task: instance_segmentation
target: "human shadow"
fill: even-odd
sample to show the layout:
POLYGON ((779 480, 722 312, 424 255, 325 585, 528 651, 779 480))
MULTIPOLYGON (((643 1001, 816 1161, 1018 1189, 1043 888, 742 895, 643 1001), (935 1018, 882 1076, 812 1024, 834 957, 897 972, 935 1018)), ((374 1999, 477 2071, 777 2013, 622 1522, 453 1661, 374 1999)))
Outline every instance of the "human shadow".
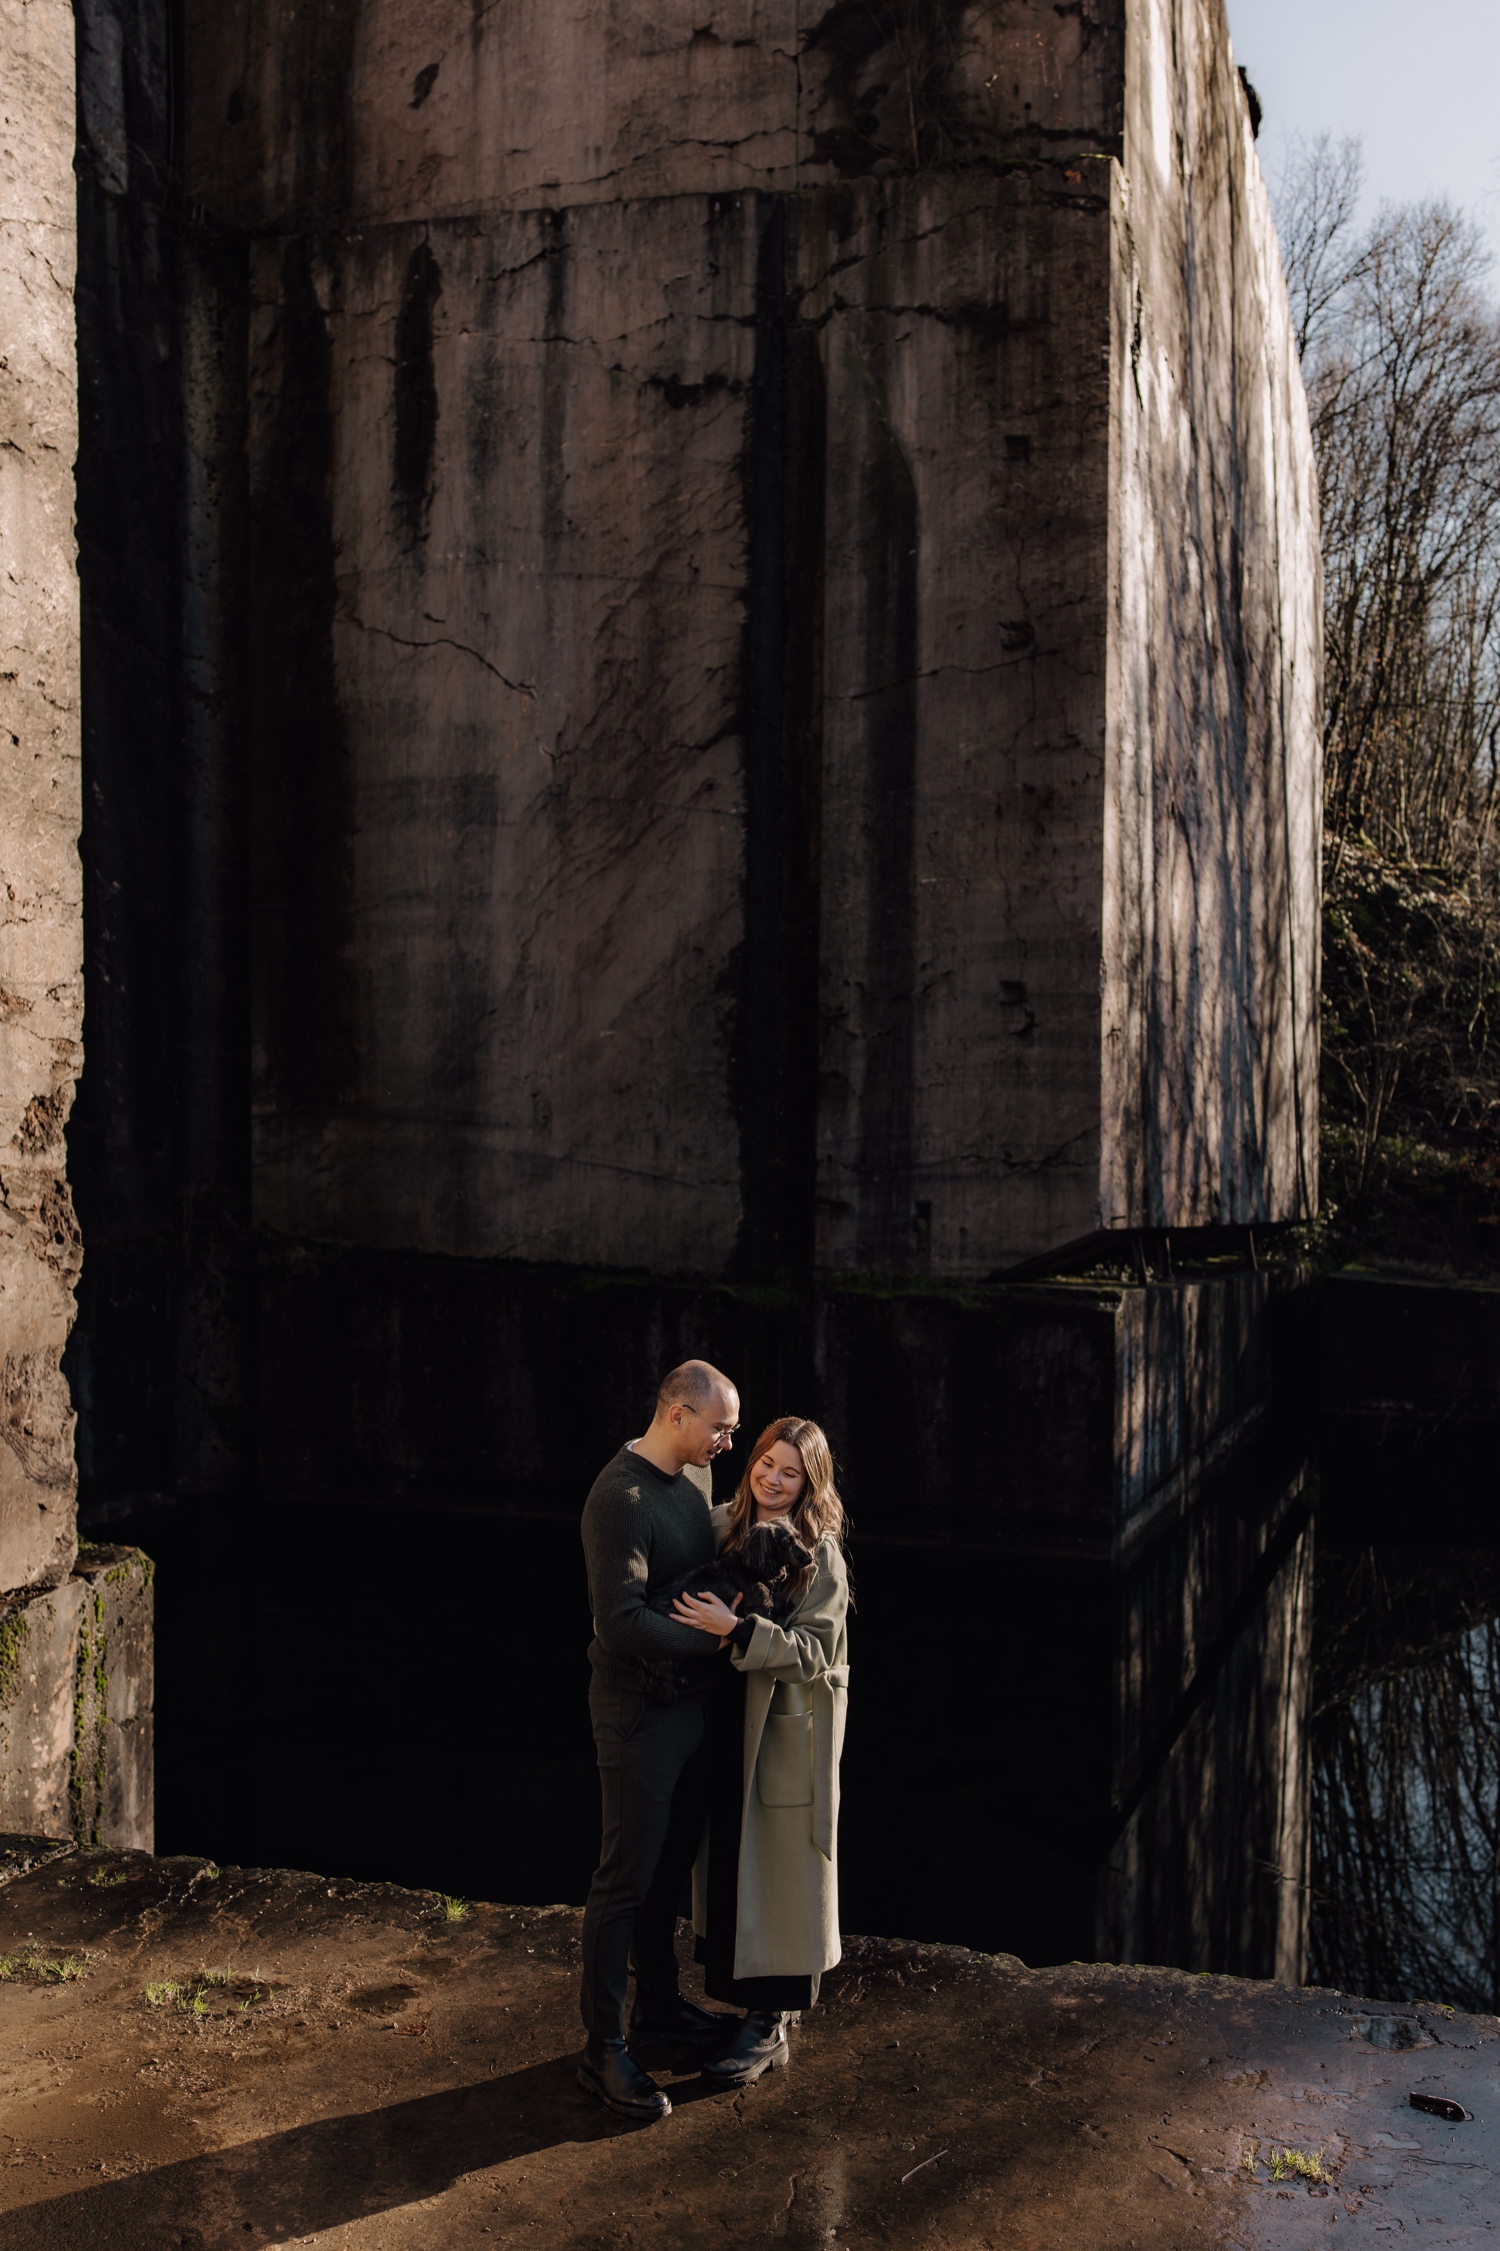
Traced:
POLYGON ((0 2251, 229 2251, 245 2251, 312 2234, 441 2193, 466 2175, 565 2144, 587 2145, 642 2129, 597 2107, 575 2084, 573 2056, 559 2056, 504 2075, 357 2114, 325 2118, 279 2133, 160 2166, 148 2173, 89 2186, 0 2215, 0 2251))

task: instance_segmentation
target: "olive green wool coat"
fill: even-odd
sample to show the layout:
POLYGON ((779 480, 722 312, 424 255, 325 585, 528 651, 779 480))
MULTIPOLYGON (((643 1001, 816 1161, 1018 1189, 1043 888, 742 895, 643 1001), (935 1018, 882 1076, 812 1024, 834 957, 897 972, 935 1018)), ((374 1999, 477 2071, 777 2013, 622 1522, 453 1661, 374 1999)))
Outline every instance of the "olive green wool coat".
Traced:
MULTIPOLYGON (((731 1662, 747 1675, 743 1764, 744 1784, 734 1973, 738 1978, 814 1974, 840 1961, 837 1867, 839 1768, 846 1716, 848 1578, 838 1543, 825 1539, 815 1551, 815 1574, 791 1614, 780 1625, 757 1617, 748 1649, 731 1651, 731 1662)), ((705 1933, 706 1839, 695 1873, 694 1906, 697 1932, 705 1933)), ((716 1538, 722 1546, 728 1511, 722 1506, 713 1511, 716 1538)))

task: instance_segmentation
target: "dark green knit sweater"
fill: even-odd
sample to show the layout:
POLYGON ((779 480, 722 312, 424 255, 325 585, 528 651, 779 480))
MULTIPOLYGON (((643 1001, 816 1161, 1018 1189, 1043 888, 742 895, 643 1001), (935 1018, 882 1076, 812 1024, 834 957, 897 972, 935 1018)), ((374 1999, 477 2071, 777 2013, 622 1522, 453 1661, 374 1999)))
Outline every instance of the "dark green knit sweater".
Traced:
POLYGON ((582 1533, 595 1631, 589 1657, 597 1672, 626 1686, 639 1686, 638 1676, 626 1660, 633 1656, 673 1659, 690 1681, 713 1682, 720 1653, 710 1637, 645 1608, 647 1595, 689 1569, 714 1561, 715 1542, 711 1516, 711 1477, 707 1469, 690 1467, 671 1479, 624 1447, 596 1478, 583 1510, 582 1533))

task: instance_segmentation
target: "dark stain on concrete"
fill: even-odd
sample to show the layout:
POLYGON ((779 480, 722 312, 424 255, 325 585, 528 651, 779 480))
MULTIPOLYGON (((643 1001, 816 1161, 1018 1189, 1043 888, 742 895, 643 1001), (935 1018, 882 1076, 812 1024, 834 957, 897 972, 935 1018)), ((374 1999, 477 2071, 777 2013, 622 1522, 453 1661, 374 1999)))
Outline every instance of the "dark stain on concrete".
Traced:
POLYGON ((815 161, 832 164, 842 178, 858 177, 893 165, 912 168, 949 161, 968 139, 955 82, 969 9, 963 0, 838 0, 804 35, 803 55, 823 57, 826 72, 812 146, 815 161))
POLYGON ((572 263, 568 212, 549 208, 539 215, 542 249, 547 261, 547 285, 541 389, 539 438, 543 465, 543 536, 548 569, 559 568, 567 529, 565 498, 566 475, 563 454, 567 418, 570 346, 566 334, 572 263))
POLYGON ((442 288, 441 268, 426 238, 414 245, 407 263, 395 328, 393 489, 409 545, 424 538, 431 501, 439 405, 433 350, 434 310, 442 288))
POLYGON ((826 389, 818 339, 797 317, 793 207, 784 198, 767 198, 761 211, 757 274, 755 370, 746 469, 750 564, 744 663, 744 732, 746 769, 745 942, 736 965, 738 986, 733 1055, 737 1111, 741 1127, 742 1224, 735 1266, 749 1275, 811 1272, 815 1205, 815 1099, 806 1059, 817 1055, 819 825, 821 816, 823 621, 825 605, 825 513, 826 389))
MULTIPOLYGON (((353 1092, 357 1076, 348 974, 352 882, 350 780, 334 660, 336 545, 333 524, 332 342, 315 279, 313 247, 299 236, 286 243, 282 264, 280 363, 263 484, 252 497, 252 644, 259 656, 253 672, 252 736, 255 743, 256 1010, 268 1092, 289 1109, 334 1104, 353 1092)), ((322 278, 331 296, 338 288, 329 252, 319 249, 322 278)))
POLYGON ((866 782, 862 811, 870 857, 862 1030, 865 1058, 859 1134, 860 1210, 857 1234, 860 1262, 881 1271, 914 1272, 919 1261, 914 1200, 914 1066, 917 993, 916 868, 916 753, 919 644, 917 493, 911 469, 880 395, 880 369, 869 362, 861 535, 864 681, 859 708, 865 731, 866 782))
POLYGON ((356 131, 352 105, 356 38, 365 0, 319 0, 319 5, 278 10, 273 41, 280 52, 280 71, 287 85, 294 89, 298 128, 294 138, 293 205, 302 221, 336 219, 349 208, 353 191, 356 131))

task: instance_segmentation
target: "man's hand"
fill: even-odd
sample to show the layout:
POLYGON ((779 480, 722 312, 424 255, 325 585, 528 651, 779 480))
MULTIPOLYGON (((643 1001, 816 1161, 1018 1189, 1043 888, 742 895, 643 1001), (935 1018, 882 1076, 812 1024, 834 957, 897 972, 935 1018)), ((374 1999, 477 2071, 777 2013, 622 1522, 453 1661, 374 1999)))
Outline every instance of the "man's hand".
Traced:
POLYGON ((672 1615, 677 1622, 715 1635, 723 1647, 737 1622, 735 1615, 744 1596, 737 1593, 732 1608, 726 1606, 719 1597, 709 1594, 680 1596, 674 1600, 672 1615))

